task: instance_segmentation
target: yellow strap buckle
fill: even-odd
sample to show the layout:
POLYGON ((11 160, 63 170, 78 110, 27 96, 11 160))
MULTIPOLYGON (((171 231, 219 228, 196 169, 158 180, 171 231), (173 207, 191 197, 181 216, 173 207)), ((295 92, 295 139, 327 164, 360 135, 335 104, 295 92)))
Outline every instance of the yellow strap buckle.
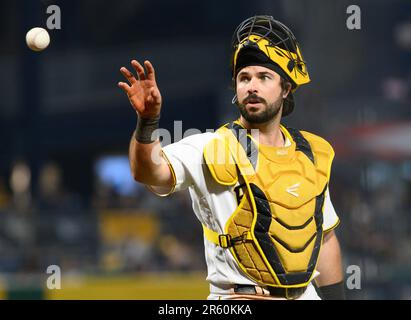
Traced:
POLYGON ((232 238, 230 234, 221 234, 218 236, 219 246, 223 248, 227 248, 233 246, 235 242, 240 242, 244 243, 248 240, 250 240, 250 234, 248 231, 244 231, 242 235, 234 238, 232 238))
POLYGON ((223 248, 227 248, 232 246, 232 238, 230 234, 221 234, 218 236, 219 246, 223 248))

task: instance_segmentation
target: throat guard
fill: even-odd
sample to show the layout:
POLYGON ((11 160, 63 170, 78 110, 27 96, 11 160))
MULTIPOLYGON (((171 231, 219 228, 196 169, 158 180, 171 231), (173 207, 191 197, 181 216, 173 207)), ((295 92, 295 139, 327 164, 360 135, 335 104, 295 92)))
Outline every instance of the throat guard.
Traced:
POLYGON ((237 197, 238 207, 232 214, 224 227, 224 234, 220 234, 203 225, 205 236, 208 240, 223 248, 228 248, 246 275, 256 282, 265 285, 289 288, 307 286, 312 279, 318 259, 323 237, 323 209, 325 193, 328 184, 331 166, 334 155, 332 147, 323 139, 313 134, 281 126, 281 130, 291 142, 291 146, 278 148, 259 145, 239 123, 235 122, 224 126, 217 130, 219 137, 210 141, 204 148, 204 158, 211 174, 217 183, 233 187, 237 197))

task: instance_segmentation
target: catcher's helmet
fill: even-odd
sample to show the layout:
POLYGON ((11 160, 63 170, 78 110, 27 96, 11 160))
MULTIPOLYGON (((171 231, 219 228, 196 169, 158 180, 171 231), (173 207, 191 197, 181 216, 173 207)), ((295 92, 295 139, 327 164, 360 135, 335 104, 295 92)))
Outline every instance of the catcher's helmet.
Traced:
MULTIPOLYGON (((231 65, 232 75, 234 83, 237 74, 240 69, 250 65, 259 65, 267 67, 275 71, 282 77, 291 83, 293 92, 301 85, 311 82, 299 47, 296 39, 291 30, 282 23, 276 20, 271 16, 259 15, 244 20, 235 30, 232 41, 232 50, 231 65)), ((283 116, 290 114, 294 107, 294 101, 291 91, 284 103, 283 116)))

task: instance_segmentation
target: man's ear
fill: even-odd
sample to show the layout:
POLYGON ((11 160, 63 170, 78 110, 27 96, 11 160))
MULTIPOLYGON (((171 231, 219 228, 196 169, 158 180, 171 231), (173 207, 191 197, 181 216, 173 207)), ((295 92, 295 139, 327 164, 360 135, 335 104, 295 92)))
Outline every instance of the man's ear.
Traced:
POLYGON ((283 91, 283 97, 284 99, 287 98, 287 97, 290 92, 292 87, 291 83, 287 82, 284 90, 283 91))

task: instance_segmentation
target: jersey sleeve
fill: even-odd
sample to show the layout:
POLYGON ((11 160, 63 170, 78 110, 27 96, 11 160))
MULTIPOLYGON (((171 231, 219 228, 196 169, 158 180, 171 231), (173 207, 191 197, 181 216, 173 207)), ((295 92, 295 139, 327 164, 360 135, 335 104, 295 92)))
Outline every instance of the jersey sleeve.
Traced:
POLYGON ((323 228, 324 232, 328 232, 332 230, 337 227, 340 221, 338 216, 336 213, 330 197, 329 189, 327 188, 325 195, 323 213, 323 228))
POLYGON ((203 151, 204 146, 208 140, 212 137, 212 133, 205 133, 203 134, 198 134, 187 137, 175 143, 170 144, 162 148, 163 156, 168 164, 174 179, 174 187, 170 190, 166 190, 163 188, 152 186, 148 186, 149 189, 159 196, 166 196, 174 192, 185 190, 191 186, 202 177, 203 151))

